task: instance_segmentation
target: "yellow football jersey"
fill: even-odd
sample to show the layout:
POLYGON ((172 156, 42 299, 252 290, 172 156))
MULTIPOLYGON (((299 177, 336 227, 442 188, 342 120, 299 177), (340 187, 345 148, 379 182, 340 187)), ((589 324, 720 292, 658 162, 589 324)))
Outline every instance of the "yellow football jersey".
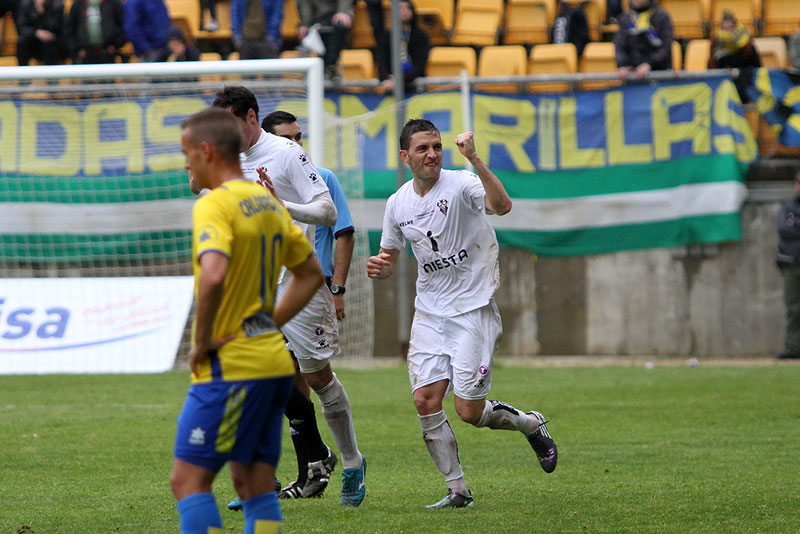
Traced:
POLYGON ((260 185, 243 179, 229 181, 197 200, 193 212, 193 266, 195 278, 195 297, 197 297, 197 281, 200 270, 199 258, 206 252, 212 251, 224 254, 229 260, 225 282, 224 295, 213 325, 213 338, 220 339, 235 333, 236 337, 198 367, 199 376, 191 378, 194 383, 228 380, 246 380, 294 374, 294 365, 284 344, 283 338, 272 320, 278 277, 282 266, 292 267, 305 261, 313 251, 299 227, 293 224, 287 211, 260 185))

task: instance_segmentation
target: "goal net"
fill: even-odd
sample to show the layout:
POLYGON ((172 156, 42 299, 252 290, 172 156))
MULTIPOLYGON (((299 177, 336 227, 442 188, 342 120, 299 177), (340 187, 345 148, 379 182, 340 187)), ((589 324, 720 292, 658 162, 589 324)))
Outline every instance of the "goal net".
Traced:
MULTIPOLYGON (((364 190, 359 165, 344 165, 336 151, 326 148, 341 142, 322 132, 327 118, 323 114, 322 67, 319 59, 0 68, 0 254, 0 373, 160 372, 185 363, 192 319, 191 214, 193 202, 180 149, 180 120, 210 105, 217 90, 226 85, 245 85, 258 96, 261 117, 276 109, 286 109, 298 115, 308 138, 306 147, 316 164, 336 170, 350 196, 364 190)), ((373 309, 370 286, 356 289, 364 259, 355 254, 347 297, 348 322, 371 325, 373 309)), ((350 336, 343 322, 344 353, 367 361, 372 356, 372 334, 350 336)), ((342 129, 329 119, 329 132, 338 135, 342 129)))

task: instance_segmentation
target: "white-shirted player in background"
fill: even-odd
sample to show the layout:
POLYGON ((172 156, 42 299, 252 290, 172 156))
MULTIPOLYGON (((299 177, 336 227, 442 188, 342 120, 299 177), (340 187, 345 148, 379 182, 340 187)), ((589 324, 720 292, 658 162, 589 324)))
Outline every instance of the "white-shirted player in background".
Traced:
POLYGON ((458 149, 474 167, 475 173, 442 169, 442 145, 440 133, 433 123, 418 118, 407 121, 400 136, 400 156, 411 171, 413 179, 402 186, 387 201, 379 254, 370 258, 367 265, 368 277, 385 279, 393 273, 400 251, 408 240, 418 262, 417 291, 408 357, 409 377, 425 443, 434 462, 444 476, 448 486, 448 495, 428 508, 472 507, 473 498, 465 483, 455 437, 441 404, 451 386, 454 390, 456 411, 463 421, 475 426, 522 432, 534 450, 543 470, 549 473, 556 468, 557 448, 546 427, 544 416, 534 411, 525 413, 503 402, 486 399, 490 389, 493 359, 502 334, 501 320, 493 296, 499 285, 498 245, 494 230, 485 217, 486 212, 504 215, 511 210, 511 200, 501 182, 477 155, 472 132, 461 133, 456 139, 458 149))
MULTIPOLYGON (((337 211, 323 179, 302 147, 293 141, 265 132, 259 125, 257 99, 249 89, 241 86, 227 86, 218 92, 213 105, 230 111, 241 121, 243 133, 242 169, 246 178, 261 182, 275 193, 311 242, 315 242, 315 225, 334 225, 337 219, 337 211)), ((322 407, 322 412, 342 456, 343 477, 340 501, 343 506, 359 506, 365 497, 365 483, 366 460, 358 449, 349 400, 344 388, 331 369, 329 360, 340 354, 336 313, 331 293, 324 285, 315 295, 309 304, 281 329, 305 379, 318 396, 322 407)), ((290 273, 279 280, 278 297, 286 289, 290 273)))

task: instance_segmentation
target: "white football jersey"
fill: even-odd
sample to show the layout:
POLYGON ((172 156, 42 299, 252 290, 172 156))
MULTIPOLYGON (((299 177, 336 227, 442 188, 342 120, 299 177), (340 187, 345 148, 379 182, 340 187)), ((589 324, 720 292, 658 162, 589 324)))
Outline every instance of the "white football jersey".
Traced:
MULTIPOLYGON (((300 145, 282 137, 276 136, 263 130, 257 142, 241 155, 241 165, 245 178, 255 181, 260 181, 256 169, 261 166, 265 169, 273 184, 278 195, 282 200, 298 204, 307 204, 318 194, 328 191, 327 185, 307 154, 300 145)), ((294 221, 302 230, 311 243, 315 242, 314 225, 294 221)))
POLYGON ((485 216, 485 190, 478 176, 470 172, 441 169, 438 181, 422 198, 414 190, 412 180, 406 183, 387 200, 380 246, 385 249, 402 249, 408 240, 418 263, 415 306, 418 311, 439 317, 451 317, 479 308, 489 303, 499 285, 498 245, 495 232, 485 216))

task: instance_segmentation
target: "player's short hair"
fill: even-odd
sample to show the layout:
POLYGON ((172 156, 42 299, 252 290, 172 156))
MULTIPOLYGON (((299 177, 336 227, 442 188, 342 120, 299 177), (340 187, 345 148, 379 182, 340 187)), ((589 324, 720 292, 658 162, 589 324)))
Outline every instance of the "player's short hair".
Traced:
POLYGON ((185 119, 181 123, 181 128, 189 130, 189 141, 193 146, 197 146, 202 142, 207 142, 215 148, 219 154, 221 159, 228 163, 239 163, 240 159, 239 155, 242 141, 242 132, 240 124, 232 114, 222 109, 215 107, 210 107, 185 119))
POLYGON ((436 126, 431 121, 424 119, 409 119, 405 124, 401 132, 399 139, 400 148, 407 151, 410 146, 412 136, 416 133, 423 132, 434 132, 438 134, 440 133, 436 126))
POLYGON ((259 108, 257 99, 253 92, 243 86, 226 86, 217 92, 212 106, 226 109, 230 108, 231 112, 237 117, 246 120, 248 111, 252 108, 258 118, 259 108))
POLYGON ((297 122, 297 117, 294 115, 288 112, 280 110, 276 110, 265 116, 261 123, 261 127, 266 131, 274 134, 275 127, 282 124, 291 124, 297 122))

